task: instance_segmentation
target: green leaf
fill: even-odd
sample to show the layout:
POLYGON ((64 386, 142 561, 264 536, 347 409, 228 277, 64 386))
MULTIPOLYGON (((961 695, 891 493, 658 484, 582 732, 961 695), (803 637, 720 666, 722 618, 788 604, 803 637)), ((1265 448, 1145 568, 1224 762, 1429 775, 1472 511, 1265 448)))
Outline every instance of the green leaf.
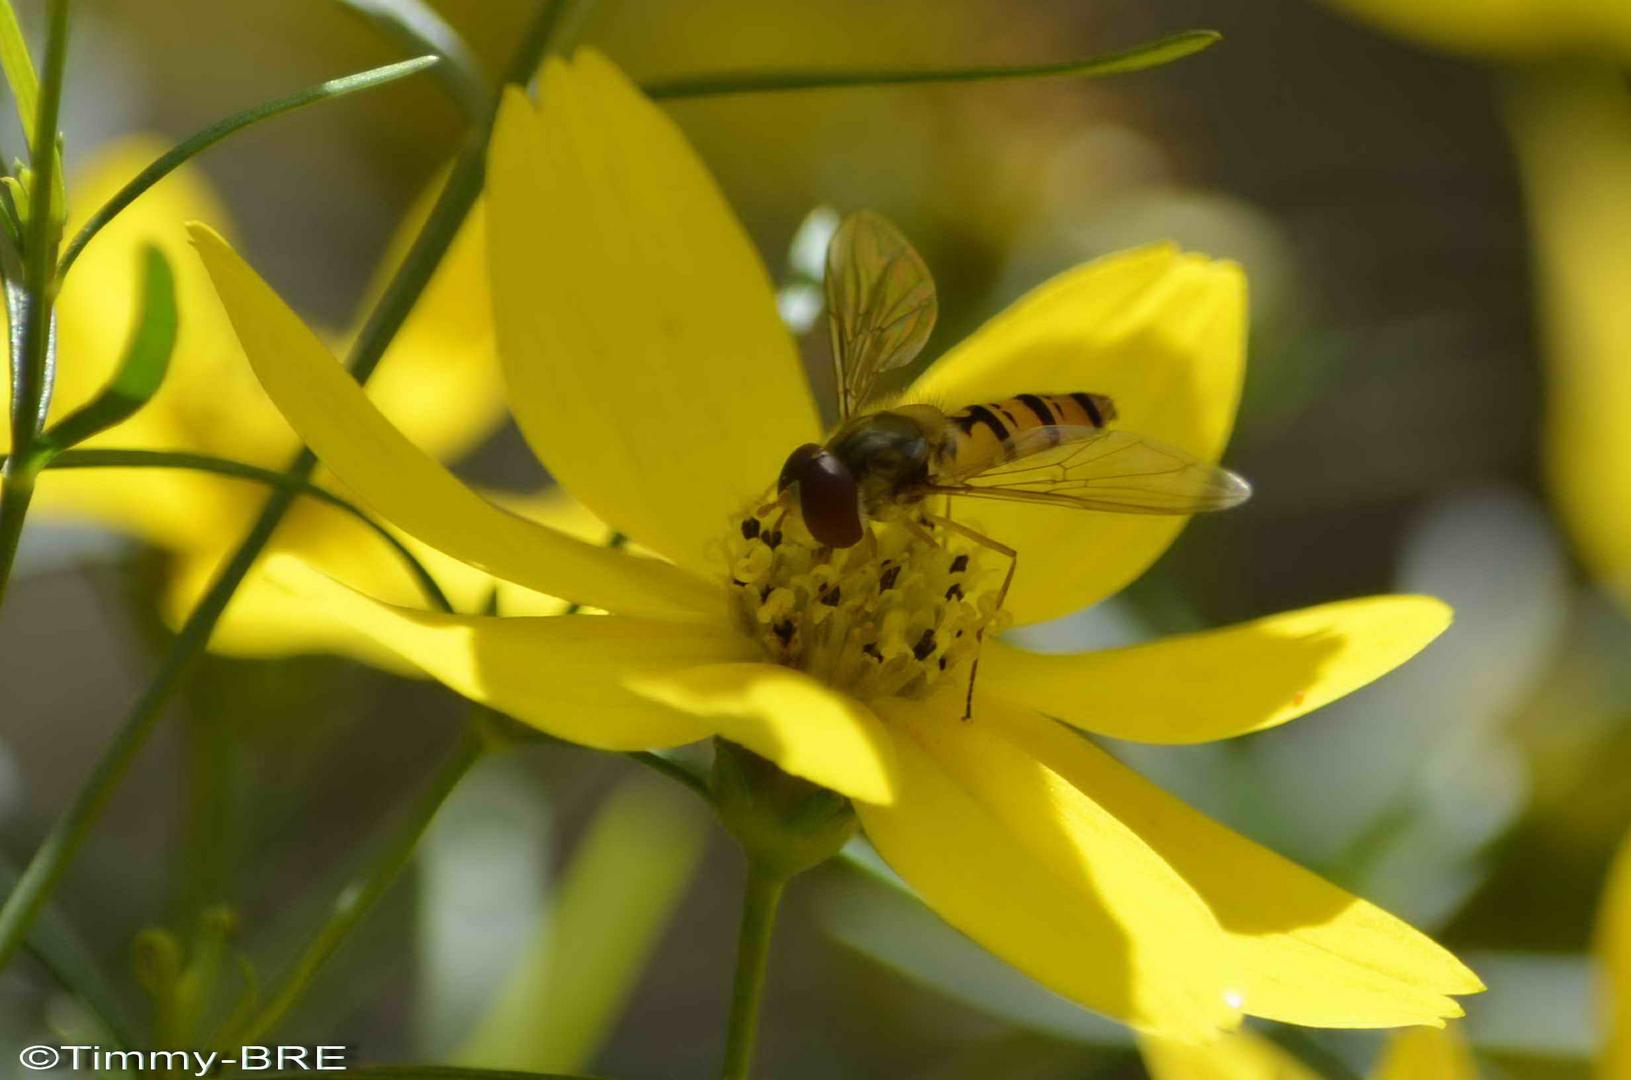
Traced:
MULTIPOLYGON (((117 994, 87 945, 54 905, 47 905, 27 937, 25 948, 65 990, 79 1001, 101 1026, 108 1036, 124 1049, 141 1045, 117 994)), ((0 862, 0 891, 9 891, 18 879, 18 871, 8 862, 0 862)))
POLYGON ((29 145, 33 146, 38 99, 38 78, 11 0, 0 0, 0 65, 12 94, 24 135, 29 145))
POLYGON ((486 76, 480 60, 457 31, 425 0, 337 0, 342 6, 351 10, 415 53, 429 53, 440 57, 444 62, 436 68, 438 73, 456 103, 472 118, 481 118, 487 102, 486 76))
POLYGON ((577 1068, 593 1058, 617 1021, 651 953, 696 872, 703 845, 705 819, 688 797, 665 785, 642 780, 627 783, 611 795, 584 836, 561 882, 556 906, 537 931, 490 1010, 456 1058, 463 1062, 533 1068, 577 1068))
POLYGON ((836 71, 783 71, 683 76, 646 82, 641 89, 655 100, 706 97, 732 94, 970 82, 1051 77, 1077 77, 1094 78, 1140 71, 1174 62, 1198 52, 1221 40, 1221 35, 1211 30, 1187 30, 1099 57, 1051 63, 919 70, 904 69, 863 69, 836 71))
POLYGON ((96 234, 137 198, 168 174, 203 151, 235 133, 262 121, 314 104, 382 86, 425 70, 442 62, 436 55, 427 55, 319 83, 282 98, 260 104, 207 126, 173 147, 144 169, 91 216, 66 247, 60 263, 59 274, 65 274, 84 248, 96 234))
POLYGON ((114 375, 97 396, 47 430, 44 439, 47 453, 56 453, 120 423, 136 413, 161 389, 177 337, 178 320, 173 272, 161 250, 151 244, 142 252, 142 293, 137 323, 114 375))

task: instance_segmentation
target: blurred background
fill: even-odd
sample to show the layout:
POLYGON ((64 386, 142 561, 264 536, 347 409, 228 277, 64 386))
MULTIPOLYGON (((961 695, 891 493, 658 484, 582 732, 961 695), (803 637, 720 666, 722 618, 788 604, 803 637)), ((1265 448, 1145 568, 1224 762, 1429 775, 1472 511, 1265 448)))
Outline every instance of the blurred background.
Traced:
MULTIPOLYGON (((1631 209, 1583 222, 1578 179, 1604 207, 1631 200, 1631 106, 1621 71, 1631 37, 1577 12, 1514 28, 1417 27, 1386 2, 1107 0, 1013 4, 994 0, 603 0, 582 33, 638 77, 738 69, 1023 62, 1082 57, 1190 26, 1222 30, 1224 43, 1172 67, 1120 78, 786 94, 680 103, 672 111, 718 176, 776 275, 795 282, 794 236, 813 207, 876 207, 904 226, 936 272, 943 312, 929 356, 1045 276, 1106 251, 1163 238, 1245 263, 1254 295, 1247 402, 1226 458, 1258 491, 1241 511, 1196 521, 1154 571, 1119 599, 1027 634, 1026 644, 1057 650, 1116 644, 1371 592, 1430 591, 1457 607, 1457 624, 1430 650, 1390 678, 1284 728, 1216 746, 1114 749, 1206 811, 1434 932, 1491 983, 1466 1026, 1488 1076, 1551 1078, 1590 1074, 1592 928, 1608 861, 1631 820, 1631 622, 1615 523, 1631 510, 1631 422, 1613 311, 1631 287, 1631 209)), ((624 762, 566 748, 530 745, 482 764, 439 817, 416 864, 313 984, 284 1041, 351 1043, 362 1060, 450 1060, 655 1078, 712 1076, 720 1049, 742 876, 740 855, 688 797, 624 762)), ((332 657, 205 662, 57 893, 56 907, 121 1010, 144 1017, 131 943, 145 927, 167 927, 192 953, 228 939, 217 996, 228 1011, 249 969, 265 981, 309 934, 334 893, 449 752, 465 707, 448 692, 332 657)), ((861 855, 799 879, 783 912, 761 1042, 764 1074, 779 1077, 1142 1077, 1130 1039, 1005 968, 926 914, 861 855)), ((0 648, 0 855, 24 863, 154 669, 168 636, 156 612, 166 555, 81 522, 32 518, 0 648)), ((316 322, 346 322, 405 208, 456 148, 461 120, 430 80, 417 79, 256 128, 202 158, 256 268, 316 322)), ((65 125, 70 173, 109 140, 135 131, 173 139, 254 102, 401 55, 364 20, 326 0, 107 0, 77 6, 65 125)), ((0 1050, 86 1029, 88 1018, 26 957, 0 976, 0 1050)), ((532 7, 521 0, 441 0, 437 5, 496 69, 532 7)), ((459 465, 464 476, 523 492, 545 479, 516 434, 505 427, 459 465)), ((1362 1074, 1380 1041, 1371 1035, 1277 1034, 1332 1077, 1362 1074)))

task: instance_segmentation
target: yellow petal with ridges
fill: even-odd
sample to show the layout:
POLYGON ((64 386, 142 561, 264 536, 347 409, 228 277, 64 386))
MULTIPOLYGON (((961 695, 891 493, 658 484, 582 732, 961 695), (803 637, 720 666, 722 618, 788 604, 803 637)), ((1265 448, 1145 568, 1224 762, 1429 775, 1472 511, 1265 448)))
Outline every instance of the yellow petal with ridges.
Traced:
POLYGON ((490 152, 487 199, 491 273, 500 353, 518 423, 545 466, 603 520, 666 557, 712 574, 721 569, 718 544, 735 512, 770 488, 790 450, 820 436, 817 417, 796 350, 778 317, 770 282, 745 233, 677 127, 602 56, 583 50, 574 60, 550 59, 543 68, 537 109, 517 90, 506 94, 490 152))
POLYGON ((383 415, 308 328, 216 233, 196 223, 190 230, 252 365, 268 394, 325 465, 381 517, 433 547, 492 574, 540 592, 632 615, 713 618, 725 607, 721 589, 670 565, 585 543, 495 507, 414 446, 383 415))
POLYGON ((1130 827, 1198 892, 1220 923, 1226 942, 1224 962, 1231 992, 1249 1015, 1309 1026, 1346 1028, 1436 1024, 1463 1012, 1448 995, 1478 992, 1483 984, 1446 950, 1398 919, 1201 814, 1138 775, 1071 730, 1035 714, 1017 712, 1007 718, 1012 740, 1130 827))
POLYGON ((1603 1080, 1615 1080, 1631 1075, 1631 836, 1627 836, 1612 864, 1598 914, 1595 946, 1603 978, 1599 1029, 1605 1034, 1597 1074, 1603 1080))
POLYGON ((891 802, 892 743, 888 734, 868 707, 798 671, 769 663, 733 663, 709 665, 649 674, 627 682, 630 689, 650 699, 706 720, 722 736, 777 764, 783 770, 853 798, 879 804, 891 802))
POLYGON ((856 804, 867 835, 879 852, 942 918, 1009 963, 1078 1003, 1134 1026, 1184 1039, 1203 1038, 1239 1020, 1225 998, 1223 935, 1196 892, 1124 822, 1100 805, 1096 793, 1041 761, 1009 737, 1010 719, 1021 710, 988 700, 978 702, 974 722, 959 720, 961 702, 944 695, 937 701, 885 700, 876 708, 896 740, 893 805, 856 804))
POLYGON ((503 617, 450 615, 387 605, 350 589, 291 556, 277 556, 267 563, 267 574, 294 593, 355 627, 458 693, 559 738, 602 749, 623 750, 680 745, 711 736, 715 730, 703 720, 628 691, 626 683, 641 676, 681 666, 742 659, 756 648, 740 635, 725 629, 695 624, 613 616, 503 617))
MULTIPOLYGON (((1023 393, 1095 392, 1112 396, 1120 416, 1115 425, 1212 461, 1220 455, 1234 420, 1244 371, 1247 287, 1239 266, 1162 246, 1143 248, 1100 259, 1055 277, 1015 303, 930 367, 905 396, 953 409, 1023 393)), ((1167 548, 1187 518, 1085 512, 1074 509, 963 499, 954 504, 955 517, 1019 551, 1016 575, 1006 606, 1020 625, 1067 614, 1121 590, 1167 548)))
POLYGON ((1084 729, 1126 740, 1182 744, 1224 739, 1276 726, 1331 702, 1376 679, 1414 656, 1449 625, 1453 613, 1442 601, 1422 596, 1382 596, 1326 604, 1215 630, 1166 637, 1141 645, 1069 655, 1041 655, 994 643, 984 647, 979 675, 983 689, 1029 705, 1084 729))
POLYGON ((1151 1080, 1320 1080, 1320 1076, 1263 1035, 1243 1029, 1206 1042, 1183 1042, 1146 1035, 1138 1039, 1141 1053, 1151 1080))
POLYGON ((1442 1028, 1420 1027, 1397 1032, 1391 1037, 1369 1080, 1478 1080, 1478 1071, 1470 1050, 1463 1037, 1459 1025, 1450 1024, 1442 1028))
POLYGON ((1625 405, 1631 398, 1631 307, 1625 300, 1631 280, 1631 97, 1618 70, 1578 66, 1527 70, 1509 82, 1507 116, 1529 201, 1540 329, 1547 375, 1544 439, 1545 466, 1555 507, 1588 568, 1623 604, 1631 608, 1631 429, 1625 405))

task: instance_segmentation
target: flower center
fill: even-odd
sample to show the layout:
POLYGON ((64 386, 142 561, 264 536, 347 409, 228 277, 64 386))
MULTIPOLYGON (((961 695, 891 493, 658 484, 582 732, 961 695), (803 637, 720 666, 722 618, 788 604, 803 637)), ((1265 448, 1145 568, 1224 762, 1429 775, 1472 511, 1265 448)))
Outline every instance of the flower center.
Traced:
POLYGON ((996 592, 1005 568, 983 548, 943 529, 934 531, 934 544, 898 523, 874 523, 861 542, 845 550, 818 545, 796 521, 785 521, 781 508, 769 506, 741 517, 727 544, 733 599, 739 620, 775 662, 799 669, 864 701, 893 696, 922 697, 941 679, 967 675, 967 666, 978 651, 981 630, 1000 631, 1005 618, 996 609, 996 592))

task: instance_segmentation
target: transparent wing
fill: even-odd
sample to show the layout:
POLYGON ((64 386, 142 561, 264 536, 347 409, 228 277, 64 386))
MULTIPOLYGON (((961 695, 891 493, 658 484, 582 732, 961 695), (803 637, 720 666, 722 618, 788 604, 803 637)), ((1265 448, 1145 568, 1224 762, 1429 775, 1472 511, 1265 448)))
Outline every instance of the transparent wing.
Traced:
POLYGON ((923 347, 936 321, 937 303, 934 285, 926 264, 901 233, 882 216, 867 210, 848 215, 834 234, 827 250, 825 289, 842 420, 847 419, 871 396, 879 374, 908 364, 923 347))
POLYGON ((1200 461, 1182 451, 1131 432, 1068 426, 1034 428, 1007 442, 999 463, 972 463, 932 489, 945 494, 1052 505, 1107 512, 1182 515, 1226 509, 1245 501, 1251 494, 1250 485, 1236 473, 1200 461))

